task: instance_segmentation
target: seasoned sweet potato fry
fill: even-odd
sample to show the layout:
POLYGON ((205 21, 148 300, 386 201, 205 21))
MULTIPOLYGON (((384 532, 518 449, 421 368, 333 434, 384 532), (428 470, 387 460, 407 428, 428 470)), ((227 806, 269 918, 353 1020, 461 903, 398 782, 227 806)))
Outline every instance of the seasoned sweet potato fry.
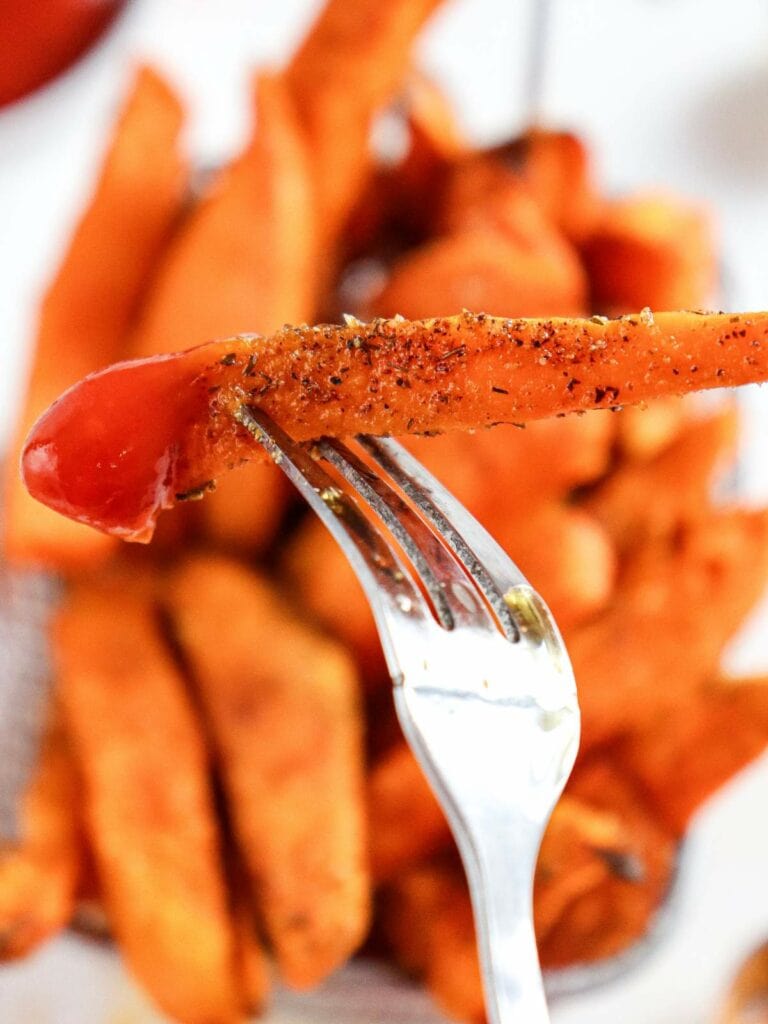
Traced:
POLYGON ((404 870, 422 863, 435 853, 452 845, 451 834, 445 817, 421 769, 407 745, 401 742, 385 754, 373 767, 368 782, 369 833, 371 871, 376 882, 386 881, 404 870))
POLYGON ((624 567, 623 578, 609 609, 594 622, 566 632, 566 641, 578 684, 582 719, 582 749, 619 734, 644 728, 668 711, 686 704, 705 680, 713 677, 724 647, 763 592, 768 581, 768 512, 715 512, 664 541, 650 542, 634 552, 624 567))
POLYGON ((660 818, 677 835, 683 835, 692 815, 710 795, 768 747, 768 678, 721 680, 702 686, 685 703, 676 707, 645 729, 627 738, 618 746, 616 757, 643 786, 660 818))
POLYGON ((438 7, 441 0, 364 0, 353 5, 344 0, 329 0, 286 70, 289 87, 306 132, 315 186, 320 244, 326 262, 332 261, 338 231, 353 207, 370 168, 369 135, 373 116, 394 96, 411 59, 411 47, 415 37, 432 12, 438 7))
POLYGON ((158 512, 182 497, 201 493, 218 474, 242 460, 263 457, 263 450, 235 419, 244 402, 257 404, 302 440, 322 435, 378 434, 473 429, 498 423, 533 420, 560 413, 607 407, 691 390, 753 382, 768 377, 768 316, 761 314, 644 313, 637 317, 547 320, 501 319, 470 313, 440 320, 349 322, 343 327, 287 328, 268 339, 237 338, 202 346, 174 356, 122 364, 85 379, 39 419, 22 454, 25 481, 33 496, 68 516, 131 540, 148 541, 158 512))
POLYGON ((69 594, 59 614, 53 637, 59 691, 82 777, 86 830, 94 851, 111 925, 128 967, 163 1011, 184 1024, 228 1024, 242 1019, 235 937, 225 887, 221 846, 208 776, 208 758, 202 734, 178 671, 164 647, 155 619, 150 580, 119 579, 78 583, 69 594))
POLYGON ((650 194, 627 198, 606 204, 593 232, 585 244, 583 254, 593 290, 593 306, 612 316, 648 305, 654 308, 698 308, 711 302, 717 279, 717 261, 710 218, 706 212, 676 198, 650 194))
POLYGON ((682 523, 704 517, 708 514, 709 499, 715 473, 725 456, 733 453, 737 430, 736 409, 731 408, 706 418, 690 420, 670 446, 653 459, 643 462, 626 462, 610 475, 584 503, 584 507, 601 522, 619 547, 625 551, 647 540, 671 534, 682 523), (647 500, 638 500, 641 495, 652 496, 647 500))
POLYGON ((111 546, 109 540, 51 515, 49 511, 30 500, 18 476, 18 460, 25 437, 38 415, 64 390, 83 376, 127 355, 127 337, 142 291, 183 205, 186 182, 186 165, 178 149, 183 110, 167 84, 149 67, 140 68, 107 151, 93 195, 73 235, 63 261, 43 301, 39 317, 31 373, 12 452, 6 463, 5 489, 4 550, 10 560, 72 569, 102 558, 111 546))
POLYGON ((0 850, 0 961, 24 956, 51 937, 67 924, 74 910, 76 893, 82 865, 82 845, 79 815, 77 778, 58 709, 54 708, 50 723, 43 738, 39 761, 22 797, 19 812, 19 839, 16 843, 6 842, 0 850))
POLYGON ((364 863, 365 849, 361 735, 354 668, 342 649, 297 620, 270 584, 238 563, 214 556, 202 556, 179 569, 169 593, 170 609, 182 647, 190 664, 214 741, 235 833, 251 885, 253 898, 285 980, 295 987, 311 986, 349 957, 363 939, 368 923, 368 878, 364 863))

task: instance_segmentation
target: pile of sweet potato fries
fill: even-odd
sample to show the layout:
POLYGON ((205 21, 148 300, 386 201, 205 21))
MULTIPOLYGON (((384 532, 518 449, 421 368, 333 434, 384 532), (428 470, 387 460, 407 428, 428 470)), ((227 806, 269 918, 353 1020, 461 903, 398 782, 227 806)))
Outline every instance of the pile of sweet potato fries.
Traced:
MULTIPOLYGON (((39 762, 19 807, 19 840, 0 851, 0 958, 22 957, 68 924, 99 920, 154 1003, 180 1024, 230 1024, 265 1006, 273 973, 295 988, 314 985, 363 947, 423 979, 446 1012, 468 1021, 484 1020, 468 892, 445 821, 399 732, 375 626, 349 565, 319 522, 305 513, 275 465, 255 461, 224 477, 203 502, 184 502, 162 517, 152 547, 132 547, 53 513, 24 492, 12 458, 6 485, 5 554, 14 565, 51 568, 66 582, 52 628, 53 697, 39 762)), ((503 317, 573 317, 701 306, 712 299, 717 258, 707 214, 674 198, 649 194, 608 201, 598 192, 586 147, 573 135, 537 130, 489 150, 470 147, 439 89, 412 68, 413 42, 439 0, 330 0, 287 68, 254 84, 254 130, 243 152, 190 197, 191 173, 180 144, 185 112, 168 84, 147 66, 137 71, 91 196, 41 308, 30 381, 16 446, 45 407, 79 378, 116 360, 182 349, 214 338, 342 317, 445 316, 466 307, 503 317), (384 109, 399 119, 408 143, 396 159, 371 148, 371 124, 384 109)), ((768 512, 714 503, 712 483, 733 454, 738 426, 732 404, 705 411, 674 398, 619 412, 615 394, 591 395, 603 411, 436 437, 408 437, 407 444, 493 533, 549 603, 567 640, 583 708, 583 747, 577 766, 544 840, 536 881, 536 923, 543 964, 549 968, 612 957, 646 934, 669 888, 681 839, 701 802, 768 745, 768 679, 723 679, 720 657, 768 583, 768 512)))

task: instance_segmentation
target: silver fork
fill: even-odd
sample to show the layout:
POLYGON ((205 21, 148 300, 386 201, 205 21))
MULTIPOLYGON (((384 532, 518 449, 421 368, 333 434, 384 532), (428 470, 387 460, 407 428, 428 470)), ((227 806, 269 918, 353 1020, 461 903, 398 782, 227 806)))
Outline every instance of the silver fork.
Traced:
POLYGON ((406 450, 393 441, 364 436, 357 439, 369 462, 336 440, 323 440, 310 449, 295 443, 261 411, 243 405, 237 418, 270 453, 335 537, 357 573, 374 614, 394 686, 395 701, 401 725, 450 822, 470 882, 489 1024, 544 1024, 549 1020, 533 929, 532 910, 533 875, 543 831, 574 764, 581 722, 572 672, 559 632, 543 601, 488 533, 406 450), (360 501, 386 526, 386 535, 361 510, 360 501), (357 497, 353 499, 340 484, 344 481, 357 497), (333 477, 321 462, 333 466, 333 477))

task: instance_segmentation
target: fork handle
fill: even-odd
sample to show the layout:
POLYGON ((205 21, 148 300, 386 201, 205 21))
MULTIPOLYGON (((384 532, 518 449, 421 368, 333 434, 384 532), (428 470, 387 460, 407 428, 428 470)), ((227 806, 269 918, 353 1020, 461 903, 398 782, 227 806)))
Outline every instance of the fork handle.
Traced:
POLYGON ((517 822, 507 828, 494 830, 493 841, 482 847, 470 842, 462 853, 470 884, 489 1024, 549 1024, 550 1020, 546 1002, 533 925, 532 902, 533 879, 541 829, 517 822))

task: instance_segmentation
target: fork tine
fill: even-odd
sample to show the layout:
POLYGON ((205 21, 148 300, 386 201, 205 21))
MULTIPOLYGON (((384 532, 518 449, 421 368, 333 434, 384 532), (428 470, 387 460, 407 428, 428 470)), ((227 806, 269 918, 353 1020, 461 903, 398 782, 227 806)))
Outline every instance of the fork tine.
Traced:
POLYGON ((384 479, 377 475, 340 441, 325 439, 318 445, 323 455, 361 496, 379 517, 401 546, 413 565, 432 600, 439 620, 445 628, 452 629, 458 621, 476 628, 497 630, 494 621, 472 583, 450 553, 424 522, 384 479))
POLYGON ((400 444, 390 439, 367 436, 358 437, 360 444, 398 485, 436 529, 476 583, 496 615, 507 638, 515 643, 520 639, 520 631, 506 597, 514 588, 529 587, 528 582, 506 553, 473 516, 400 444))
POLYGON ((393 677, 400 677, 402 669, 392 640, 392 628, 395 620, 402 622, 403 616, 422 622, 422 626, 434 621, 428 606, 408 569, 385 538, 361 512, 354 500, 338 488, 333 480, 307 450, 296 443, 262 410, 243 405, 235 413, 236 418, 283 470, 343 549, 362 585, 377 621, 386 659, 393 677))

